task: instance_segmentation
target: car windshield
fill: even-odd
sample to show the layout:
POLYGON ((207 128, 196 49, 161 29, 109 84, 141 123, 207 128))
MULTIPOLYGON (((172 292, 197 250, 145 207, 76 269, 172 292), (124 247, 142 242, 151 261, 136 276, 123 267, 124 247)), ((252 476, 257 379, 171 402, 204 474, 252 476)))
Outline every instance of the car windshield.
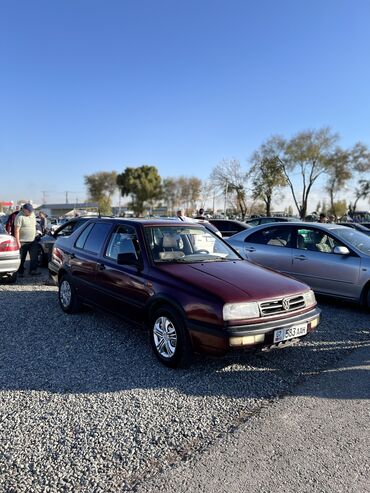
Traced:
POLYGON ((370 256, 370 237, 367 235, 361 232, 351 228, 347 228, 343 227, 344 228, 339 228, 334 230, 337 236, 347 242, 358 250, 365 255, 370 256))
POLYGON ((165 226, 146 227, 145 231, 146 237, 149 244, 153 260, 160 263, 185 263, 208 262, 219 262, 233 260, 242 260, 237 254, 215 234, 203 227, 183 226, 165 226))

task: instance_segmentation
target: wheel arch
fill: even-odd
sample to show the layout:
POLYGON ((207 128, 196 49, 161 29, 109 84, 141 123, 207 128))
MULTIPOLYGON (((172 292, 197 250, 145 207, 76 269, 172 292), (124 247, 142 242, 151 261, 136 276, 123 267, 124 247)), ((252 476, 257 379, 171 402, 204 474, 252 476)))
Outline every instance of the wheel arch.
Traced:
POLYGON ((145 321, 148 324, 156 310, 160 309, 161 307, 168 306, 175 310, 182 318, 185 323, 187 318, 185 311, 179 302, 173 298, 167 295, 157 295, 151 299, 149 303, 146 308, 145 321))
MULTIPOLYGON (((367 306, 367 297, 370 290, 370 280, 368 280, 365 284, 362 290, 360 298, 360 304, 366 306, 367 306)), ((369 307, 370 309, 370 306, 369 307)))

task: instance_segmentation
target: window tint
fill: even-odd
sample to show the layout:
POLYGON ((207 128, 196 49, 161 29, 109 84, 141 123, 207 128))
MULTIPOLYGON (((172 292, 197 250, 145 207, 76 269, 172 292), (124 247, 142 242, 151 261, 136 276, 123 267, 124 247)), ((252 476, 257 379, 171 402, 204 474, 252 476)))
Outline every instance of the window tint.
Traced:
POLYGON ((314 228, 299 228, 297 232, 296 248, 304 250, 315 251, 326 253, 332 253, 335 246, 342 246, 342 244, 324 231, 319 230, 314 228))
POLYGON ((70 236, 72 233, 74 229, 74 224, 76 223, 70 223, 68 224, 67 224, 58 231, 57 236, 70 236))
POLYGON ((251 243, 265 244, 266 245, 283 247, 290 246, 291 235, 292 231, 290 227, 273 227, 261 230, 249 236, 245 240, 246 242, 251 243))
POLYGON ((230 226, 228 222, 224 221, 217 221, 215 225, 219 230, 224 231, 226 232, 230 230, 230 226))
POLYGON ((123 253, 134 253, 137 259, 140 257, 140 253, 139 244, 135 228, 129 226, 121 225, 115 230, 111 236, 109 243, 106 250, 105 256, 115 260, 117 260, 118 254, 123 253))
POLYGON ((99 253, 109 231, 111 227, 111 224, 103 223, 95 223, 84 245, 83 249, 92 253, 98 254, 99 253))
POLYGON ((94 223, 90 224, 82 231, 82 232, 78 238, 76 244, 75 243, 76 248, 78 248, 82 249, 88 236, 94 225, 94 223))

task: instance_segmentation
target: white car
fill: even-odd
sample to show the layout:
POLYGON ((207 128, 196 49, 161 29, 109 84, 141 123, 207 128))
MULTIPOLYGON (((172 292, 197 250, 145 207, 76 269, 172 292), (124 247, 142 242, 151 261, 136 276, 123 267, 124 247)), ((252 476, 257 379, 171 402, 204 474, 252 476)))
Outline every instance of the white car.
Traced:
POLYGON ((6 282, 10 283, 14 283, 17 278, 17 273, 20 263, 20 252, 18 246, 14 237, 8 234, 2 224, 0 222, 0 279, 6 282))

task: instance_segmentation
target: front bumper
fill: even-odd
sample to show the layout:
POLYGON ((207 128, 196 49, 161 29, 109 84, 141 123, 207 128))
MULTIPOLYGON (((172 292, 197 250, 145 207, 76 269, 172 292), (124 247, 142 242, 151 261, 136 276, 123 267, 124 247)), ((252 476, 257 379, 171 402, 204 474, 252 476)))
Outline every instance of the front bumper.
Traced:
POLYGON ((288 341, 280 346, 275 344, 273 340, 275 330, 288 328, 300 324, 307 323, 307 333, 313 332, 320 323, 320 316, 321 312, 319 308, 315 307, 310 311, 276 320, 271 320, 266 322, 262 321, 258 323, 246 325, 238 326, 219 327, 200 324, 192 321, 188 323, 188 327, 195 350, 216 353, 223 353, 232 348, 239 347, 257 347, 269 349, 275 347, 281 347, 290 345, 288 341))

